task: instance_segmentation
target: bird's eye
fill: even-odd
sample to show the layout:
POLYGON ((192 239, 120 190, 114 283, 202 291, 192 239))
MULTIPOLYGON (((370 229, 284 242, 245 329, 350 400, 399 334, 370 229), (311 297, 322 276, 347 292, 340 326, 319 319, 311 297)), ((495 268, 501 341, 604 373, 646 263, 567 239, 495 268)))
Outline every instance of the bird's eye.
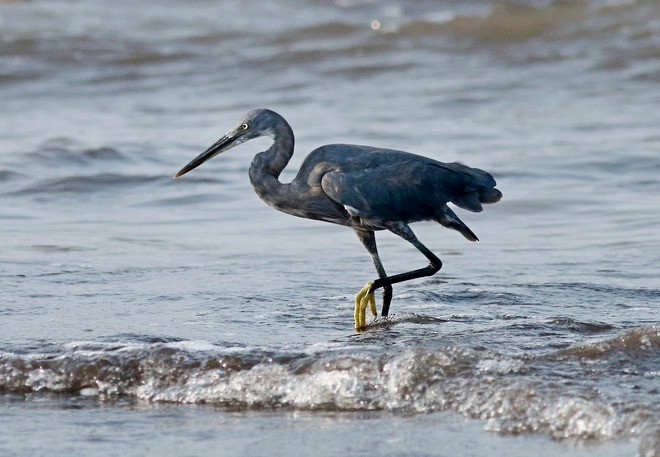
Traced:
POLYGON ((241 128, 244 130, 246 130, 250 127, 249 126, 247 123, 243 123, 245 124, 242 124, 241 128))

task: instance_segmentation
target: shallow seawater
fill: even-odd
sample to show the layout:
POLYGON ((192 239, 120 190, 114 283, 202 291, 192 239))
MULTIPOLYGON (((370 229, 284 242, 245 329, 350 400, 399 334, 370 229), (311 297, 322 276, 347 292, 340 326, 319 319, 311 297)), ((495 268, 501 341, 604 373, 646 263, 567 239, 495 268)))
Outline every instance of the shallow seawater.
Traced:
MULTIPOLYGON (((141 2, 138 6, 95 2, 0 2, 0 237, 4 240, 0 268, 0 455, 311 455, 408 455, 581 456, 660 455, 660 206, 660 5, 654 1, 499 2, 349 1, 328 2, 141 2), (171 175, 236 123, 244 111, 265 106, 285 116, 296 134, 296 153, 280 179, 290 181, 306 153, 325 143, 355 143, 402 149, 448 162, 456 160, 492 172, 505 197, 479 214, 456 210, 481 240, 474 244, 434 223, 414 224, 413 231, 444 263, 437 276, 395 285, 390 319, 377 319, 364 333, 353 332, 353 295, 375 275, 369 257, 350 229, 279 214, 261 202, 251 189, 246 172, 253 154, 269 146, 268 139, 255 140, 218 157, 175 182, 171 175)), ((388 232, 376 234, 386 271, 396 273, 422 267, 426 261, 412 246, 388 232)))

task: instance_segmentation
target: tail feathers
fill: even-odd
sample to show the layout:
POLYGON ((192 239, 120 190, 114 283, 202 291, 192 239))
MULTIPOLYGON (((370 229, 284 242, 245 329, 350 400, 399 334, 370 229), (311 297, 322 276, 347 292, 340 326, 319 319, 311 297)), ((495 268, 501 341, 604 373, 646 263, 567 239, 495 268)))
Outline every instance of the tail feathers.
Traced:
POLYGON ((435 220, 439 223, 444 226, 458 231, 466 238, 471 241, 478 241, 477 237, 458 217, 448 206, 444 206, 441 212, 436 216, 435 220))
POLYGON ((468 167, 457 162, 449 164, 443 164, 449 169, 462 176, 462 185, 459 193, 451 198, 451 202, 464 209, 474 212, 482 212, 482 203, 496 203, 501 199, 502 193, 495 188, 496 182, 494 178, 488 173, 480 169, 468 167))
POLYGON ((492 188, 484 188, 477 189, 478 197, 480 202, 489 204, 498 202, 502 197, 502 193, 498 189, 492 188))
POLYGON ((460 207, 467 210, 474 212, 481 212, 483 209, 479 198, 479 194, 477 190, 469 192, 464 192, 457 196, 452 198, 451 202, 460 207))
POLYGON ((480 212, 483 210, 482 203, 490 204, 498 202, 502 198, 502 193, 497 189, 489 187, 479 187, 472 191, 464 192, 451 200, 453 203, 462 208, 474 212, 480 212))

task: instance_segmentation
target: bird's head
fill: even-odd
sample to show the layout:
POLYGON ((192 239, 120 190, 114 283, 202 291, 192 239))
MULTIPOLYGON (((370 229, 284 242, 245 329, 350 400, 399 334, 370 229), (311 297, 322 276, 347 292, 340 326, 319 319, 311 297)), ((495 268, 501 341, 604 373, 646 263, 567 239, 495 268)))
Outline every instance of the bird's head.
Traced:
POLYGON ((230 130, 216 142, 182 168, 173 178, 177 178, 201 165, 205 162, 219 154, 232 148, 246 141, 265 135, 273 136, 273 117, 280 117, 275 112, 265 109, 258 109, 250 111, 243 115, 239 123, 230 130))

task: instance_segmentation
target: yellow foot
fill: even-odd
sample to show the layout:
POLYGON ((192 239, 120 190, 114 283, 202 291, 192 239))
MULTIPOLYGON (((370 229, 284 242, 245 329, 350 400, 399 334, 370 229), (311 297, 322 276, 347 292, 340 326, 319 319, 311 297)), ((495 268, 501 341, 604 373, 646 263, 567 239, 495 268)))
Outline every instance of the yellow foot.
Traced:
POLYGON ((354 311, 355 329, 359 330, 366 327, 366 311, 368 305, 373 316, 377 316, 375 302, 375 297, 373 292, 369 292, 374 282, 375 281, 370 281, 359 291, 355 297, 355 307, 354 311))

